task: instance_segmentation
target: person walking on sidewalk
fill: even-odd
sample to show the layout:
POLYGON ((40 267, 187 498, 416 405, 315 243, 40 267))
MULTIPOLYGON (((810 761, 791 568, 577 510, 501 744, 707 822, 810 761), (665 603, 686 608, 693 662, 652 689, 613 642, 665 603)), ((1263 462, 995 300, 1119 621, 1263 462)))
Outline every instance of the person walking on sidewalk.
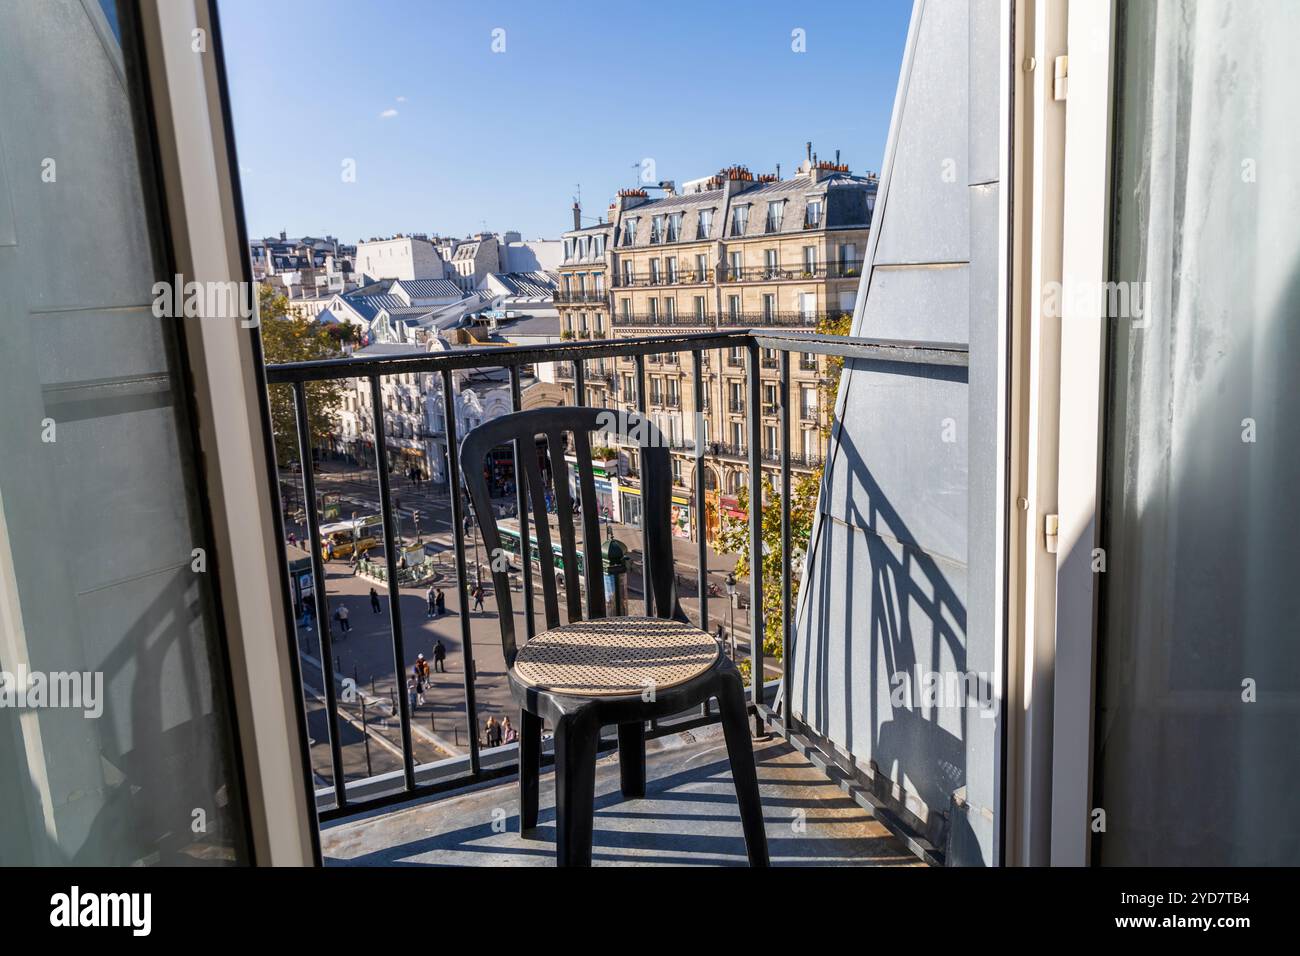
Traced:
POLYGON ((499 747, 501 744, 501 738, 502 734, 501 729, 494 716, 489 716, 485 729, 486 743, 489 748, 499 747))
POLYGON ((438 617, 442 616, 446 612, 445 607, 445 592, 439 587, 436 597, 436 613, 438 617))
POLYGON ((378 593, 374 587, 371 587, 369 593, 370 602, 373 614, 381 614, 382 610, 378 593))
POLYGON ((445 662, 446 654, 446 650, 444 645, 440 638, 435 641, 433 649, 434 671, 440 671, 446 674, 445 662))
POLYGON ((340 625, 341 632, 345 634, 350 632, 352 628, 350 624, 349 617, 350 612, 346 604, 341 603, 336 612, 336 616, 340 625))
POLYGON ((484 610, 484 604, 485 590, 482 584, 477 584, 472 592, 475 602, 473 611, 480 612, 484 610))
POLYGON ((432 619, 438 614, 437 601, 437 594, 432 584, 428 590, 426 595, 427 603, 427 608, 426 619, 432 619))

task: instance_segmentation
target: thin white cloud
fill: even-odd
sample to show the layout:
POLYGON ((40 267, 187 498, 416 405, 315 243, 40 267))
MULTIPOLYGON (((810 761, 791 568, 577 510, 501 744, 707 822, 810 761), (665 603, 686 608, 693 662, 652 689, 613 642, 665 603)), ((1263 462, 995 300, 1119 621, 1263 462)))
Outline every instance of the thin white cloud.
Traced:
POLYGON ((406 102, 406 97, 400 95, 396 97, 396 102, 402 103, 406 102))
POLYGON ((385 119, 392 118, 398 115, 398 111, 394 108, 390 108, 380 112, 379 117, 385 119))

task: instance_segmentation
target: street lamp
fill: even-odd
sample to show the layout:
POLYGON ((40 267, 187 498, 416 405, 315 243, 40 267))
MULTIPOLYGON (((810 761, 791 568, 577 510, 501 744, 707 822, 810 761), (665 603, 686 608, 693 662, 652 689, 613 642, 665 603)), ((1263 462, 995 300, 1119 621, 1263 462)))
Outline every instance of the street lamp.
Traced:
POLYGON ((728 573, 725 583, 726 589, 729 599, 730 630, 729 632, 731 648, 731 658, 734 664, 736 657, 736 652, 734 626, 734 614, 736 587, 737 581, 733 571, 728 573))

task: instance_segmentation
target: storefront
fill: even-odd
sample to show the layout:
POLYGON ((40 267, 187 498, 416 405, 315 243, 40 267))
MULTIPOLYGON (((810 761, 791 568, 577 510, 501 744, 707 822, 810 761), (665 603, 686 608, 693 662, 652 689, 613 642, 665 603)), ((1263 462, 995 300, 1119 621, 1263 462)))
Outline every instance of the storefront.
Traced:
MULTIPOLYGON (((593 460, 592 465, 594 480, 594 486, 598 515, 603 520, 618 520, 619 510, 616 506, 616 491, 614 481, 618 475, 615 469, 606 467, 606 463, 593 460)), ((565 459, 569 465, 569 479, 570 493, 575 501, 579 500, 577 482, 577 459, 570 456, 565 459)), ((624 489, 624 493, 630 491, 635 495, 640 496, 636 489, 624 489)))
MULTIPOLYGON (((687 494, 674 491, 671 498, 670 525, 673 536, 685 539, 692 539, 694 509, 691 497, 687 494)), ((643 505, 639 488, 620 488, 622 522, 635 527, 641 527, 643 505)))

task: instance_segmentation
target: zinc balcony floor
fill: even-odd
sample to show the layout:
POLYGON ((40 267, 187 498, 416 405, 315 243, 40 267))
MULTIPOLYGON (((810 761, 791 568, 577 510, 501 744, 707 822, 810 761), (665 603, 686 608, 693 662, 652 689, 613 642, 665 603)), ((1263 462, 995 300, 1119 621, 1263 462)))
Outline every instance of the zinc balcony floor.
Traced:
MULTIPOLYGON (((647 797, 624 801, 619 792, 617 755, 601 756, 597 764, 593 865, 746 866, 744 842, 721 728, 716 724, 647 742, 647 797)), ((542 774, 539 826, 526 840, 518 834, 517 778, 326 826, 320 837, 326 865, 554 866, 554 774, 546 767, 542 774)), ((778 736, 754 743, 772 865, 895 866, 922 865, 901 842, 812 763, 778 736)))

